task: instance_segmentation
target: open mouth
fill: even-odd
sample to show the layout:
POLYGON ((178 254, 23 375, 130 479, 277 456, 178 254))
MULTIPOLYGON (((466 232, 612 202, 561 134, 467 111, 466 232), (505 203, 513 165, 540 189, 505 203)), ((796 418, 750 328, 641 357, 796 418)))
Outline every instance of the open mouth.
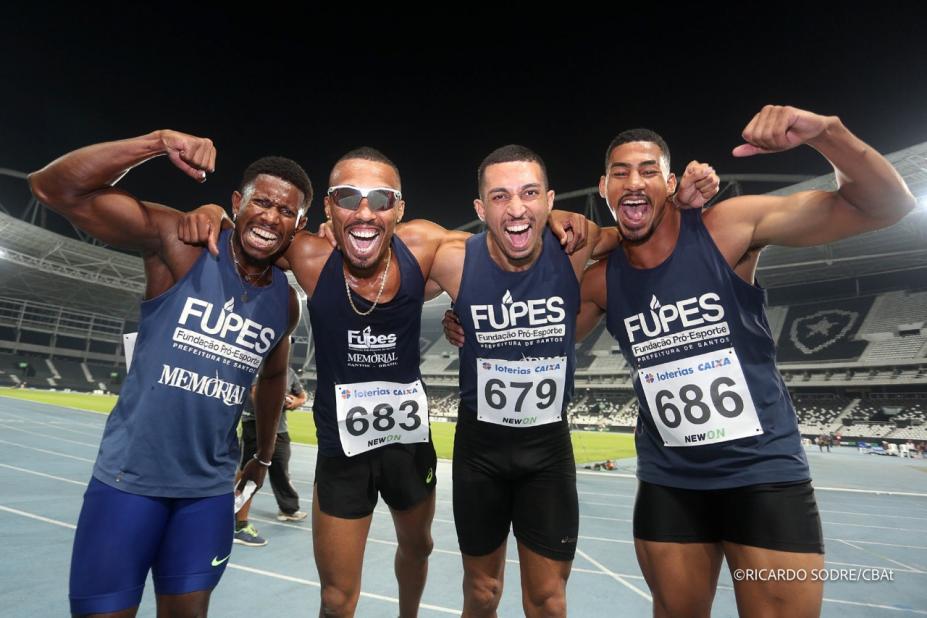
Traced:
POLYGON ((514 249, 519 250, 525 249, 529 246, 532 236, 532 226, 527 223, 521 222, 509 224, 504 227, 504 233, 510 244, 514 249))
POLYGON ((630 227, 637 227, 643 224, 651 210, 651 205, 650 201, 646 196, 640 195, 629 195, 622 198, 619 203, 619 214, 624 223, 630 227))
POLYGON ((381 234, 379 230, 375 228, 363 226, 354 226, 347 231, 346 238, 354 253, 359 257, 366 257, 372 254, 377 248, 381 234))
POLYGON ((247 230, 244 238, 249 245, 260 251, 269 251, 275 249, 279 242, 281 236, 264 228, 252 227, 247 230))

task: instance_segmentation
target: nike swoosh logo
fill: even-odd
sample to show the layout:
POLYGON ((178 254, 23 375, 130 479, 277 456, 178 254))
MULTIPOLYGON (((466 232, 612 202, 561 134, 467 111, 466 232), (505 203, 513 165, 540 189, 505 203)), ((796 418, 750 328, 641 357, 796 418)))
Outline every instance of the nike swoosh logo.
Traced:
POLYGON ((212 559, 212 566, 215 567, 220 565, 224 562, 228 560, 231 554, 230 554, 224 558, 220 559, 219 560, 217 556, 212 559))

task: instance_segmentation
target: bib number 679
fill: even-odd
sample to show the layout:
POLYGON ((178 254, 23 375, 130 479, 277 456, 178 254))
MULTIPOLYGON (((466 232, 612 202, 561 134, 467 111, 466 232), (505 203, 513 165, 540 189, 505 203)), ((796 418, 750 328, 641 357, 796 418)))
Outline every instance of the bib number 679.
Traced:
POLYGON ((498 410, 506 408, 509 396, 517 396, 514 408, 514 412, 521 412, 523 404, 527 396, 533 389, 537 398, 537 408, 542 410, 550 407, 556 399, 557 391, 556 381, 552 379, 545 379, 537 383, 531 382, 511 382, 507 384, 503 381, 495 378, 486 381, 484 391, 484 399, 491 408, 498 410), (516 391, 506 395, 508 390, 516 391))
POLYGON ((683 404, 681 409, 674 404, 677 396, 672 390, 660 390, 655 397, 657 412, 661 420, 668 428, 673 429, 681 424, 683 417, 693 424, 698 425, 706 423, 711 417, 712 409, 725 418, 736 418, 744 409, 744 401, 736 391, 726 390, 736 385, 734 380, 723 375, 714 380, 709 387, 710 406, 705 402, 703 389, 695 384, 686 384, 679 389, 678 395, 679 401, 683 404))

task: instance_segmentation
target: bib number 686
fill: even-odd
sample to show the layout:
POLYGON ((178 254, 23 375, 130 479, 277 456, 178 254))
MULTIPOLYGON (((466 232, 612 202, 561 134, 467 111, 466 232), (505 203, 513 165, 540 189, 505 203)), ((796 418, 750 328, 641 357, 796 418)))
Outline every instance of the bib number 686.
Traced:
POLYGON ((710 407, 705 401, 703 389, 695 384, 686 384, 679 389, 678 398, 682 406, 681 410, 675 403, 677 395, 673 391, 664 389, 657 392, 655 400, 659 417, 668 428, 673 429, 681 424, 683 417, 693 424, 698 425, 706 423, 711 417, 712 409, 725 418, 736 418, 744 409, 744 401, 738 392, 728 389, 736 385, 734 380, 723 375, 710 383, 709 390, 710 407))

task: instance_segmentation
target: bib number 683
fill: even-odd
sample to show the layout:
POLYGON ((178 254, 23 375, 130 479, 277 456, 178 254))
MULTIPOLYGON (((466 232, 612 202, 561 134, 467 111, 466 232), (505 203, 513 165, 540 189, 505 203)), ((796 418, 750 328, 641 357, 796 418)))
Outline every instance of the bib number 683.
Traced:
POLYGON ((705 424, 711 417, 712 409, 725 418, 736 418, 744 409, 744 399, 734 390, 726 390, 736 385, 735 380, 723 375, 710 383, 708 396, 711 406, 705 401, 705 395, 701 387, 695 384, 686 384, 679 389, 678 400, 681 404, 681 409, 676 405, 677 395, 671 390, 666 389, 658 391, 655 397, 657 413, 661 420, 668 428, 673 429, 679 426, 684 418, 694 425, 705 424))
POLYGON ((405 412, 406 416, 405 420, 397 423, 393 416, 395 411, 390 404, 382 403, 375 406, 370 412, 362 406, 354 406, 348 411, 345 421, 345 428, 352 436, 360 436, 366 433, 372 424, 373 428, 382 432, 389 432, 397 425, 407 431, 414 431, 423 423, 419 413, 419 404, 413 400, 408 400, 401 403, 398 408, 400 412, 405 412), (368 415, 372 415, 373 421, 368 420, 368 415))

